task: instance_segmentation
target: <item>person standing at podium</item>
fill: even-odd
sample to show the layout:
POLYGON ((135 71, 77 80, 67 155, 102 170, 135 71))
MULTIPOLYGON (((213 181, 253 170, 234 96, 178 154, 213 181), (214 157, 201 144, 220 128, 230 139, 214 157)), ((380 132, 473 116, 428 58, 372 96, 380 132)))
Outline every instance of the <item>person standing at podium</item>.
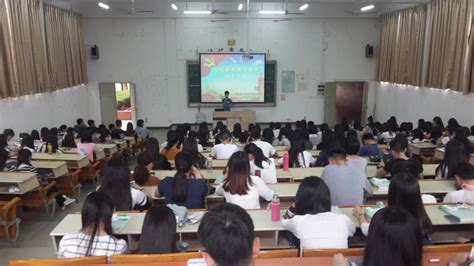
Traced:
POLYGON ((225 97, 221 100, 223 108, 223 111, 231 111, 231 107, 233 103, 231 99, 230 97, 229 99, 229 91, 225 91, 225 97))

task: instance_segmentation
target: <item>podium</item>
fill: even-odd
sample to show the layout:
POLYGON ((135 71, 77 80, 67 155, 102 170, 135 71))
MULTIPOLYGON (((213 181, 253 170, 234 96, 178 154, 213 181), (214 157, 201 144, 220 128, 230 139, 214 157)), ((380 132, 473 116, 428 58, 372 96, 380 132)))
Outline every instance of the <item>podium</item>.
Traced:
POLYGON ((248 128, 248 125, 252 123, 255 124, 256 122, 256 118, 255 111, 228 111, 230 112, 222 111, 215 111, 217 112, 213 112, 213 122, 214 128, 218 121, 222 121, 224 125, 226 125, 229 131, 232 131, 233 129, 234 124, 239 123, 241 124, 243 130, 248 128))

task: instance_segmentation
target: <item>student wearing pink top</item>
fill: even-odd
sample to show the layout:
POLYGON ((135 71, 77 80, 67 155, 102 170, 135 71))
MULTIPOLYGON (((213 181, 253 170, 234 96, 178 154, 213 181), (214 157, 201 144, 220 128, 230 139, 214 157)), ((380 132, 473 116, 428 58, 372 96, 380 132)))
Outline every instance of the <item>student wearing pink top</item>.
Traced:
POLYGON ((96 145, 92 142, 92 131, 89 130, 85 131, 81 134, 81 143, 77 143, 77 150, 78 154, 82 154, 88 156, 88 157, 91 162, 94 161, 94 153, 97 149, 96 145))

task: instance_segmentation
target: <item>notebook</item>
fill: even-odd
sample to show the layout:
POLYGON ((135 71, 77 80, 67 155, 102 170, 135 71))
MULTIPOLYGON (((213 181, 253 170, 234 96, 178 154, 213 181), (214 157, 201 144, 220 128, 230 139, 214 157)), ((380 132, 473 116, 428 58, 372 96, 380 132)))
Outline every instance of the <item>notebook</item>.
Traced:
POLYGON ((131 218, 131 216, 126 214, 113 214, 112 219, 112 228, 114 233, 119 233, 127 224, 131 218))
POLYGON ((444 212, 450 216, 448 218, 453 220, 456 222, 474 222, 474 210, 466 207, 460 204, 456 204, 458 205, 443 205, 439 206, 439 209, 444 212))
POLYGON ((377 203, 377 204, 371 207, 367 207, 364 209, 365 213, 369 219, 372 219, 376 212, 385 207, 383 204, 384 203, 377 203))
POLYGON ((373 178, 369 179, 369 181, 372 185, 374 187, 379 191, 384 192, 388 191, 389 186, 390 182, 389 180, 382 178, 373 178))

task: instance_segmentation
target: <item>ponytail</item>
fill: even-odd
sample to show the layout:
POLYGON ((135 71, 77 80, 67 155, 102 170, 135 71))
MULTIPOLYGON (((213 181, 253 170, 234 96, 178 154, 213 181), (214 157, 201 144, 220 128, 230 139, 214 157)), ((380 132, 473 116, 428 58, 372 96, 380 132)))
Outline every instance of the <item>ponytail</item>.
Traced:
POLYGON ((176 203, 181 203, 186 201, 187 195, 187 176, 182 172, 177 172, 174 177, 172 185, 173 185, 172 201, 176 203))

